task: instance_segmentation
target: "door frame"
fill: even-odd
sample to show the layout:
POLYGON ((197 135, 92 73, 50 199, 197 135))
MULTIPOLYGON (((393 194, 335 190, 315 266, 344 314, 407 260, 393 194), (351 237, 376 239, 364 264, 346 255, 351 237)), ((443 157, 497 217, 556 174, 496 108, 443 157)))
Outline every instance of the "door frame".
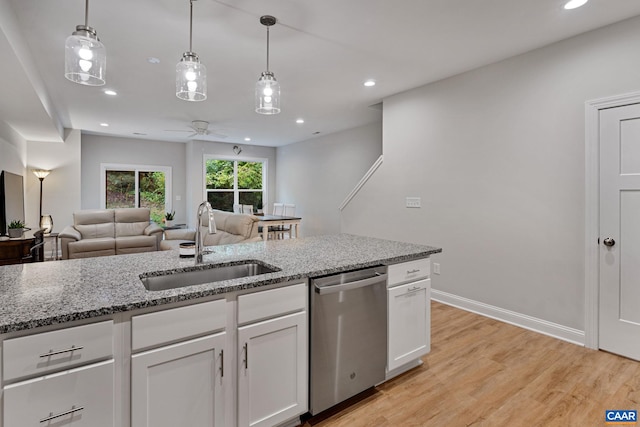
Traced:
POLYGON ((600 219, 599 210, 600 197, 599 190, 600 142, 599 133, 600 129, 599 116, 599 111, 605 109, 640 103, 640 91, 587 101, 585 105, 585 268, 585 347, 593 349, 599 349, 599 343, 598 339, 599 329, 599 248, 598 240, 599 236, 599 223, 600 219))

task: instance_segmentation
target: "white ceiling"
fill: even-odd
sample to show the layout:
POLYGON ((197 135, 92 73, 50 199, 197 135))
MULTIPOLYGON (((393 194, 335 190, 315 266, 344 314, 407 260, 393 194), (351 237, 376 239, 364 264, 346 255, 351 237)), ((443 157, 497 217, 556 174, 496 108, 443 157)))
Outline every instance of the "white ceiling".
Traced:
POLYGON ((381 120, 381 109, 372 107, 387 96, 475 68, 640 14, 639 0, 592 0, 584 7, 570 11, 564 10, 562 0, 195 0, 193 49, 208 68, 208 99, 203 102, 184 102, 175 97, 175 65, 188 48, 189 0, 90 0, 89 22, 107 48, 107 85, 99 88, 76 85, 63 78, 65 40, 84 19, 84 0, 0 0, 0 43, 2 83, 0 90, 0 117, 27 139, 41 140, 56 134, 56 122, 89 133, 134 137, 141 132, 146 139, 184 141, 189 132, 168 132, 164 130, 187 130, 191 120, 208 120, 212 131, 228 135, 226 139, 207 137, 212 140, 244 144, 247 136, 254 145, 279 146, 312 138, 316 131, 322 135, 381 120), (254 84, 266 65, 266 28, 259 23, 260 15, 273 14, 279 21, 271 30, 270 65, 282 87, 282 114, 265 117, 253 112, 254 84), (378 82, 374 88, 365 88, 362 83, 371 77, 378 82), (115 98, 103 94, 104 88, 119 92, 115 98), (160 58, 160 64, 149 64, 147 57, 160 58), (294 122, 300 117, 306 120, 302 126, 294 122), (111 124, 107 129, 99 125, 103 122, 111 124))

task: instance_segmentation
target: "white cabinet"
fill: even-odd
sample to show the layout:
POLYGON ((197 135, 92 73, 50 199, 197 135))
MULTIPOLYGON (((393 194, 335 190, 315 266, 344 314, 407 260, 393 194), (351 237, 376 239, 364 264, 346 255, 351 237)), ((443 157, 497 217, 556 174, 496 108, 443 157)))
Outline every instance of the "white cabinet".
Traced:
POLYGON ((142 347, 146 350, 132 355, 131 378, 131 425, 135 427, 163 427, 188 426, 211 427, 224 425, 225 387, 226 380, 224 366, 226 335, 226 300, 219 300, 135 316, 132 319, 132 344, 134 352, 142 347))
POLYGON ((38 333, 22 337, 6 339, 2 342, 3 385, 3 406, 2 427, 66 426, 114 427, 114 373, 113 348, 113 322, 107 321, 87 325, 72 327, 56 331, 38 333))
POLYGON ((430 263, 429 259, 424 259, 401 264, 389 266, 388 299, 388 342, 387 371, 390 372, 418 359, 430 351, 430 286, 429 271, 430 263))
POLYGON ((190 340, 133 355, 131 384, 132 396, 132 426, 140 427, 213 426, 222 426, 224 422, 224 398, 223 393, 225 332, 190 340))
POLYGON ((273 426, 289 420, 306 412, 308 407, 308 363, 307 290, 306 283, 239 297, 239 310, 238 317, 241 321, 254 322, 238 328, 238 425, 242 427, 249 426, 273 426))

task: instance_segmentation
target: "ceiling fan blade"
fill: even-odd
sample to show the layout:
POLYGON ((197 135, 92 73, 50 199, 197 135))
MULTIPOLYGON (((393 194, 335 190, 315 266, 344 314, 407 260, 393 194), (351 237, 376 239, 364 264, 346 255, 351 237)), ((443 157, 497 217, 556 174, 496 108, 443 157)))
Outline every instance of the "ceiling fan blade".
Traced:
POLYGON ((166 132, 192 132, 192 130, 182 130, 168 129, 163 130, 166 132))

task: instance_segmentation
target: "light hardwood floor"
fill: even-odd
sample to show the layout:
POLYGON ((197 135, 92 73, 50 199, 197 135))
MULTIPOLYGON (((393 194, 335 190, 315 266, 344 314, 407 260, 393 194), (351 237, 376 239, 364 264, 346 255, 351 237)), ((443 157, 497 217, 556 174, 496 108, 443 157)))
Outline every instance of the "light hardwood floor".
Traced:
POLYGON ((380 386, 372 395, 324 420, 312 419, 303 425, 316 427, 403 426, 456 427, 460 426, 515 427, 549 426, 576 427, 605 426, 605 409, 640 409, 640 363, 604 352, 591 350, 514 326, 441 304, 432 302, 432 352, 423 358, 424 364, 380 386))

